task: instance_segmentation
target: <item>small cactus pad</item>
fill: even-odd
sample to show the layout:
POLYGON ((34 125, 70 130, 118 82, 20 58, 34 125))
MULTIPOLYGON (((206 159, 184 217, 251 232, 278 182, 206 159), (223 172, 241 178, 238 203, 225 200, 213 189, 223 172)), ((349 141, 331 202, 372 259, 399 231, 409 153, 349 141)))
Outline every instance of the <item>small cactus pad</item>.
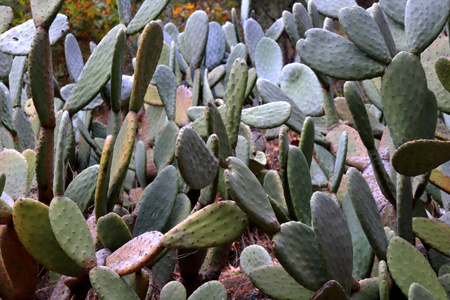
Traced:
POLYGON ((273 265, 272 259, 268 252, 262 247, 258 245, 250 245, 245 248, 241 253, 240 260, 240 265, 245 274, 249 275, 254 269, 263 266, 269 265, 273 265))
POLYGON ((361 80, 376 77, 382 75, 384 69, 383 65, 369 58, 352 43, 340 36, 327 30, 315 28, 306 31, 306 39, 299 40, 297 43, 297 50, 304 61, 313 69, 321 72, 329 76, 340 79, 353 80, 361 80), (316 54, 321 53, 321 55, 316 54), (339 57, 339 59, 334 58, 339 57))
POLYGON ((218 299, 227 299, 227 291, 225 287, 221 282, 214 280, 207 282, 202 285, 189 296, 188 300, 197 300, 218 299))
POLYGON ((162 242, 166 248, 188 249, 197 248, 213 247, 230 243, 240 236, 248 225, 248 218, 236 204, 234 201, 223 201, 209 205, 193 214, 166 233, 162 239, 162 242))
POLYGON ((36 27, 42 26, 46 28, 50 27, 51 24, 56 16, 58 12, 62 7, 64 0, 31 0, 30 2, 33 19, 36 27))
POLYGON ((413 231, 416 236, 426 245, 436 250, 444 255, 448 255, 450 252, 450 227, 447 225, 438 221, 430 219, 416 217, 418 218, 413 218, 413 231))
POLYGON ((281 88, 298 106, 305 114, 312 116, 317 116, 322 114, 322 109, 324 98, 324 96, 321 85, 315 73, 306 65, 298 63, 291 63, 284 66, 281 75, 281 88))
POLYGON ((155 77, 156 85, 161 100, 164 105, 166 112, 166 114, 169 120, 175 120, 176 112, 176 97, 177 87, 175 75, 169 67, 165 65, 159 65, 156 69, 154 76, 155 77))
MULTIPOLYGON (((0 51, 12 55, 18 55, 25 56, 30 52, 31 46, 33 39, 35 28, 33 20, 29 20, 25 22, 15 27, 14 27, 0 35, 0 51)), ((69 21, 67 16, 60 14, 58 14, 49 29, 49 38, 52 45, 62 36, 69 30, 69 21)))
POLYGON ((394 58, 386 72, 383 78, 382 85, 382 101, 384 109, 384 113, 395 147, 399 147, 403 143, 416 139, 430 139, 434 138, 436 123, 437 104, 435 96, 427 87, 427 82, 425 73, 419 59, 416 55, 404 52, 400 52, 394 58))
POLYGON ((111 66, 113 61, 115 49, 117 46, 117 41, 122 41, 119 37, 123 33, 124 25, 120 24, 110 30, 97 46, 92 54, 87 61, 73 90, 65 104, 64 108, 72 116, 91 102, 107 83, 110 78, 111 70, 111 66))
POLYGON ((407 41, 408 51, 414 54, 419 54, 427 48, 436 38, 441 32, 448 19, 450 7, 449 1, 431 0, 427 1, 426 6, 421 0, 414 0, 412 1, 407 1, 405 11, 405 30, 407 41))
POLYGON ((275 254, 277 258, 291 276, 299 283, 307 289, 315 291, 319 289, 327 280, 326 270, 322 266, 321 258, 318 249, 314 232, 312 228, 300 222, 291 221, 281 225, 281 231, 272 237, 275 245, 275 254))
POLYGON ((160 296, 160 300, 186 300, 187 297, 187 293, 185 288, 181 282, 177 281, 171 281, 165 285, 161 291, 160 296))
POLYGON ((291 114, 291 107, 289 103, 282 101, 277 101, 250 108, 245 109, 242 111, 241 120, 243 123, 254 128, 265 129, 275 128, 282 125, 290 118, 291 114))
POLYGON ((345 170, 345 164, 347 155, 348 143, 348 135, 347 131, 343 131, 341 135, 339 141, 338 147, 336 155, 336 160, 333 174, 333 178, 331 183, 330 192, 335 194, 338 190, 345 170))
POLYGON ((49 218, 49 208, 42 203, 32 199, 23 198, 15 202, 13 209, 13 220, 16 231, 21 242, 30 254, 41 264, 53 271, 75 277, 82 275, 86 273, 86 269, 79 266, 71 259, 61 247, 56 238, 52 230, 49 218))
POLYGON ((446 90, 450 92, 450 59, 446 57, 440 57, 435 63, 435 70, 438 77, 441 83, 444 87, 446 90))
POLYGON ((160 57, 163 46, 163 34, 161 26, 155 21, 154 21, 147 24, 141 36, 138 50, 136 58, 136 64, 133 83, 132 91, 129 106, 129 110, 137 113, 141 109, 148 86, 157 66, 159 57, 160 57))
POLYGON ((2 6, 4 5, 0 6, 0 34, 6 31, 12 23, 14 18, 14 12, 12 8, 8 6, 2 6))
POLYGON ((332 18, 337 19, 340 10, 346 7, 350 7, 357 6, 357 4, 355 0, 339 0, 335 1, 323 0, 315 0, 314 3, 316 6, 318 11, 322 14, 328 17, 332 18))
POLYGON ((386 261, 382 260, 381 260, 378 265, 379 288, 379 290, 380 300, 389 300, 389 292, 390 294, 389 287, 390 285, 392 280, 389 274, 386 261))
POLYGON ((248 50, 250 57, 253 62, 255 62, 255 54, 257 45, 260 40, 264 37, 264 33, 260 24, 255 20, 251 18, 245 21, 245 25, 243 27, 244 33, 244 37, 248 50))
POLYGON ((97 226, 98 236, 101 242, 104 246, 112 251, 115 251, 133 238, 130 231, 125 223, 120 216, 112 212, 98 219, 97 226))
POLYGON ((89 272, 89 277, 90 281, 98 296, 102 300, 113 300, 117 299, 130 300, 139 300, 139 298, 131 286, 127 284, 125 280, 120 277, 116 272, 107 267, 100 266, 93 269, 89 272))
POLYGON ((388 17, 400 25, 404 25, 405 13, 405 9, 407 1, 407 0, 379 0, 381 7, 388 17))
POLYGON ((64 48, 67 67, 70 78, 74 81, 77 81, 82 71, 84 64, 81 50, 77 41, 75 37, 72 33, 66 35, 64 48))
POLYGON ((450 142, 446 141, 432 140, 414 140, 401 145, 395 152, 392 158, 392 164, 398 173, 408 176, 416 176, 428 172, 446 162, 450 159, 450 142))
POLYGON ((156 138, 155 143, 153 160, 158 170, 162 170, 166 166, 172 164, 173 160, 175 156, 175 148, 179 131, 178 126, 173 121, 169 121, 156 138))
POLYGON ((443 300, 448 299, 445 291, 432 268, 424 256, 413 246, 405 240, 397 236, 390 240, 387 253, 387 261, 390 272, 395 282, 406 297, 408 295, 410 286, 415 282, 422 285, 425 288, 433 295, 436 300, 443 300), (419 272, 415 272, 414 270, 420 270, 419 272))
POLYGON ((9 195, 14 199, 28 195, 29 191, 28 165, 24 156, 16 150, 12 149, 4 149, 0 154, 0 164, 2 171, 6 177, 6 183, 3 191, 9 195))
POLYGON ((184 34, 185 41, 189 48, 188 51, 189 54, 186 58, 190 66, 195 69, 200 67, 202 62, 206 47, 208 36, 209 27, 208 22, 208 16, 206 12, 199 10, 197 10, 190 15, 186 23, 184 34))
POLYGON ((383 227, 383 225, 377 206, 376 202, 369 187, 361 173, 356 168, 350 168, 347 174, 347 178, 348 192, 357 216, 373 250, 380 260, 385 260, 388 243, 383 227))
POLYGON ((224 177, 228 191, 231 196, 239 206, 249 217, 254 224, 266 233, 273 234, 280 230, 280 225, 277 220, 274 212, 270 204, 269 200, 257 178, 246 165, 237 158, 233 157, 229 157, 227 160, 229 170, 225 170, 224 177))
POLYGON ((114 146, 110 174, 108 196, 108 209, 113 206, 119 193, 127 172, 128 166, 131 160, 135 139, 135 135, 137 128, 137 114, 131 110, 127 115, 121 127, 114 146))
POLYGON ((185 127, 180 130, 177 141, 176 153, 175 155, 177 160, 179 171, 183 178, 190 187, 194 189, 201 189, 209 185, 217 173, 219 166, 217 160, 200 137, 195 130, 189 127, 185 127))
POLYGON ((96 258, 95 254, 94 243, 87 224, 81 212, 73 201, 66 197, 55 197, 52 201, 49 208, 49 218, 51 226, 57 240, 61 247, 72 260, 87 271, 91 268, 96 265, 96 258))
POLYGON ((114 148, 114 138, 112 135, 108 135, 105 141, 103 148, 99 166, 95 191, 94 198, 95 207, 94 208, 95 216, 96 220, 97 220, 108 212, 108 197, 107 199, 108 191, 109 178, 111 162, 114 148))
POLYGON ((310 202, 312 191, 311 178, 307 161, 301 150, 297 147, 293 146, 289 148, 287 163, 287 176, 291 198, 297 220, 301 221, 307 225, 311 225, 311 209, 310 202))
POLYGON ((126 31, 127 35, 132 35, 138 32, 148 24, 152 20, 156 18, 163 10, 166 6, 169 0, 146 0, 140 7, 138 11, 134 17, 128 25, 126 31))
POLYGON ((205 65, 208 70, 212 70, 220 65, 225 53, 226 44, 226 40, 225 35, 219 23, 215 22, 209 22, 208 36, 205 54, 205 65))
POLYGON ((366 10, 359 6, 355 6, 342 9, 339 13, 339 20, 347 36, 361 51, 365 52, 368 56, 377 61, 386 65, 390 63, 391 59, 389 51, 382 34, 378 26, 375 21, 366 10))
POLYGON ((282 300, 299 299, 311 299, 314 293, 314 292, 307 289, 298 283, 279 265, 266 265, 252 270, 249 276, 254 285, 265 294, 276 299, 282 300))
POLYGON ((338 282, 334 280, 327 281, 314 295, 312 298, 314 300, 348 300, 346 293, 343 288, 338 282))
POLYGON ((145 188, 139 200, 137 207, 139 210, 133 230, 133 236, 137 236, 145 232, 154 230, 161 231, 169 218, 176 200, 178 188, 178 173, 174 166, 167 166, 159 173, 154 181, 145 188))
POLYGON ((85 169, 74 178, 68 186, 64 194, 65 196, 69 198, 76 203, 82 213, 84 213, 91 204, 93 203, 95 194, 96 184, 98 176, 99 170, 99 165, 94 165, 85 169))
POLYGON ((324 266, 327 271, 330 280, 334 278, 342 285, 347 295, 350 295, 351 286, 353 263, 353 252, 351 236, 347 222, 342 212, 336 203, 328 196, 319 192, 315 192, 311 199, 312 223, 318 245, 319 252, 324 266))
POLYGON ((138 271, 157 257, 164 249, 164 248, 161 242, 162 233, 155 231, 148 231, 134 238, 122 246, 110 255, 106 260, 106 266, 110 268, 122 276, 138 271))
POLYGON ((435 300, 435 299, 431 293, 424 287, 421 285, 417 283, 412 283, 409 289, 408 296, 408 300, 435 300))

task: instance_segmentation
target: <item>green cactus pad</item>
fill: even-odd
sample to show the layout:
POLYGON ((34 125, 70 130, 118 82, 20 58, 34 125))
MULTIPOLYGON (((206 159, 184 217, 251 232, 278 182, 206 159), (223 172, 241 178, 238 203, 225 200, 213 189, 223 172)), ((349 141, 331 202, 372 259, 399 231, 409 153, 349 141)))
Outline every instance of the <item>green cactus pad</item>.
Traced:
POLYGON ((12 67, 11 71, 8 77, 10 89, 9 94, 13 107, 21 106, 21 101, 23 82, 23 77, 26 71, 27 59, 25 56, 16 56, 13 60, 12 67))
MULTIPOLYGON (((31 19, 3 33, 0 37, 0 51, 1 51, 7 54, 25 56, 30 52, 32 42, 35 30, 34 22, 31 19)), ((69 21, 67 16, 60 14, 58 14, 49 29, 49 38, 52 45, 56 43, 58 39, 64 35, 69 29, 69 21)))
POLYGON ((386 261, 382 260, 381 260, 378 265, 379 288, 379 290, 380 300, 389 300, 389 295, 390 293, 389 288, 389 284, 390 286, 392 280, 389 275, 389 271, 388 270, 386 261))
POLYGON ((254 285, 256 286, 265 294, 276 299, 282 300, 299 299, 311 299, 314 294, 314 292, 305 288, 299 284, 279 265, 266 265, 252 270, 249 276, 254 285))
POLYGON ((97 180, 99 172, 99 165, 94 165, 84 170, 74 178, 74 179, 69 185, 64 193, 65 196, 69 198, 76 203, 80 210, 83 214, 92 203, 93 203, 95 194, 97 180))
POLYGON ((160 296, 160 300, 186 300, 187 297, 187 293, 185 288, 181 282, 177 281, 171 281, 165 285, 161 291, 160 296))
POLYGON ((275 255, 286 270, 296 281, 306 288, 315 291, 319 289, 327 280, 326 270, 322 266, 321 258, 320 258, 314 232, 312 228, 300 222, 292 222, 282 223, 280 232, 273 236, 273 240, 275 247, 275 255))
POLYGON ((384 113, 395 147, 399 147, 402 144, 411 140, 424 138, 429 139, 433 139, 436 126, 436 121, 437 105, 435 96, 427 87, 425 73, 420 62, 419 58, 415 55, 404 52, 400 52, 394 58, 386 72, 382 84, 382 101, 384 109, 384 113))
POLYGON ((98 236, 101 242, 104 246, 112 251, 115 251, 130 240, 133 238, 127 226, 124 222, 119 215, 112 212, 98 219, 97 226, 98 236))
POLYGON ((53 271, 75 277, 85 274, 87 270, 74 262, 61 247, 56 238, 52 230, 49 217, 49 208, 42 203, 32 199, 23 198, 15 202, 13 209, 13 220, 16 231, 21 242, 32 256, 41 264, 53 271))
POLYGON ((4 228, 0 235, 1 236, 0 243, 1 261, 2 259, 10 281, 14 290, 14 297, 10 299, 30 299, 34 298, 38 276, 39 268, 39 264, 27 251, 20 241, 12 224, 10 224, 4 228))
POLYGON ((151 0, 146 0, 140 7, 138 11, 134 17, 128 25, 126 31, 127 35, 132 35, 138 32, 143 28, 151 21, 157 17, 163 11, 167 4, 168 4, 169 0, 159 0, 155 1, 151 0))
POLYGON ((24 156, 17 151, 13 149, 4 149, 0 154, 0 164, 2 171, 6 177, 6 183, 4 188, 4 192, 11 196, 14 199, 28 195, 29 191, 28 164, 24 156))
POLYGON ((306 65, 298 63, 292 63, 285 66, 284 67, 281 74, 281 88, 298 106, 305 114, 312 116, 317 116, 322 114, 322 109, 324 97, 321 85, 315 73, 306 65))
POLYGON ((12 222, 12 211, 13 213, 12 206, 8 202, 1 198, 0 199, 0 224, 5 225, 6 225, 12 222))
POLYGON ((282 101, 273 102, 250 108, 245 109, 242 111, 241 120, 243 123, 248 125, 254 128, 265 129, 275 128, 280 126, 284 124, 290 117, 291 113, 291 107, 289 103, 282 101))
POLYGON ((241 58, 237 58, 233 63, 231 71, 230 70, 227 86, 227 93, 225 102, 226 106, 226 118, 225 124, 232 149, 236 147, 238 134, 239 134, 239 127, 241 116, 242 107, 246 98, 244 98, 248 76, 248 68, 245 60, 241 58))
POLYGON ((339 143, 336 155, 336 160, 333 174, 333 178, 331 183, 330 192, 335 194, 338 190, 345 170, 345 164, 347 155, 348 143, 348 135, 346 131, 344 131, 341 135, 339 141, 339 143))
POLYGON ((342 27, 347 36, 360 50, 364 52, 373 59, 383 64, 388 65, 391 61, 390 53, 383 36, 376 22, 375 21, 366 10, 359 6, 355 6, 342 9, 339 13, 339 20, 342 27))
POLYGON ((265 36, 273 39, 276 41, 279 39, 282 34, 284 30, 284 23, 282 18, 280 18, 274 22, 265 33, 265 36))
POLYGON ((318 245, 319 253, 322 258, 322 262, 328 274, 328 278, 338 280, 348 296, 350 294, 351 286, 353 263, 353 255, 351 235, 347 222, 342 212, 335 202, 328 196, 319 192, 315 192, 311 199, 312 223, 318 245))
POLYGON ((161 132, 157 137, 155 143, 154 151, 154 155, 153 159, 158 169, 158 170, 162 170, 165 166, 170 165, 173 161, 175 154, 175 148, 177 140, 177 137, 179 133, 178 126, 172 121, 165 126, 161 132))
POLYGON ((131 1, 129 0, 118 0, 117 3, 117 8, 120 22, 126 25, 130 22, 131 18, 131 1))
POLYGON ((218 299, 227 299, 228 295, 227 296, 227 291, 225 287, 222 283, 218 281, 213 280, 208 282, 207 282, 202 285, 189 296, 188 300, 197 300, 218 299))
POLYGON ((446 141, 430 140, 413 140, 415 141, 408 142, 400 146, 395 152, 392 158, 392 164, 396 171, 407 176, 416 176, 428 172, 446 162, 450 159, 450 142, 446 141))
POLYGON ((383 10, 389 18, 390 18, 396 22, 401 25, 404 25, 405 15, 405 11, 407 0, 380 0, 380 4, 383 10))
POLYGON ((311 179, 308 164, 303 154, 299 148, 292 146, 289 150, 287 162, 287 176, 291 198, 297 220, 309 225, 311 224, 311 217, 310 200, 312 193, 311 179))
POLYGON ((445 88, 448 91, 450 91, 450 59, 446 57, 440 57, 435 63, 435 70, 438 77, 441 83, 445 88))
POLYGON ((83 69, 84 65, 82 54, 81 50, 77 41, 73 34, 69 33, 65 39, 65 45, 64 49, 65 51, 65 55, 68 71, 69 74, 73 81, 77 81, 83 69))
POLYGON ((41 126, 48 127, 54 126, 54 107, 53 100, 54 96, 52 66, 51 50, 49 40, 49 33, 43 28, 37 28, 29 56, 29 66, 28 70, 30 81, 31 94, 36 111, 38 115, 41 126))
POLYGON ((320 0, 315 0, 314 3, 316 6, 318 11, 322 14, 328 17, 332 18, 337 19, 340 10, 346 7, 350 7, 357 6, 357 4, 355 0, 340 0, 336 1, 320 0))
POLYGON ((250 245, 245 248, 241 253, 240 258, 240 265, 245 274, 249 276, 252 271, 257 268, 268 265, 273 265, 272 259, 268 252, 262 247, 258 245, 250 245))
POLYGON ((258 42, 256 48, 255 61, 255 65, 258 76, 258 78, 268 80, 276 84, 280 82, 281 73, 283 66, 283 58, 281 49, 279 45, 272 39, 265 37, 258 42))
POLYGON ((413 218, 413 231, 416 236, 426 245, 436 250, 442 254, 447 255, 450 253, 450 227, 443 223, 439 222, 435 220, 424 218, 413 218))
POLYGON ((139 300, 139 298, 131 286, 126 283, 118 274, 109 268, 104 266, 100 266, 93 269, 89 272, 89 278, 92 285, 98 296, 101 300, 112 300, 116 299, 139 300))
POLYGON ((278 172, 274 170, 269 170, 266 174, 264 178, 264 182, 263 187, 266 194, 276 201, 285 209, 287 209, 282 182, 280 176, 278 172))
POLYGON ((96 220, 97 220, 108 212, 108 188, 110 171, 111 161, 113 153, 114 147, 114 139, 112 135, 109 135, 106 139, 103 148, 102 155, 100 160, 100 164, 98 170, 97 180, 94 197, 94 208, 95 216, 96 220))
POLYGON ((173 274, 177 260, 176 257, 176 250, 167 250, 169 251, 164 251, 159 255, 164 255, 152 268, 152 273, 157 286, 162 287, 167 283, 173 280, 173 274))
POLYGON ((441 66, 441 70, 438 69, 439 62, 445 61, 446 58, 439 58, 442 56, 447 57, 450 52, 449 39, 444 34, 440 34, 435 40, 421 55, 421 62, 426 74, 428 88, 435 94, 438 102, 438 109, 450 115, 450 92, 444 87, 449 84, 449 81, 445 81, 445 77, 440 80, 439 76, 442 76, 442 72, 448 72, 445 66, 441 66))
POLYGON ((161 171, 153 182, 145 188, 139 200, 137 207, 139 210, 133 230, 133 236, 137 236, 144 233, 144 232, 157 230, 161 231, 168 220, 176 200, 178 189, 178 174, 176 169, 172 166, 167 166, 161 171))
POLYGON ((386 259, 386 253, 388 242, 385 235, 382 222, 375 200, 369 187, 361 173, 354 168, 350 168, 347 174, 347 180, 348 190, 352 203, 362 227, 375 253, 380 260, 386 259))
POLYGON ((408 295, 410 286, 415 282, 422 285, 425 288, 433 295, 436 300, 447 299, 447 295, 444 289, 440 283, 435 273, 424 256, 412 245, 400 237, 396 236, 390 240, 387 252, 387 261, 390 272, 395 282, 406 297, 408 295), (421 271, 419 272, 410 271, 414 269, 421 271))
POLYGON ((425 288, 421 285, 417 283, 412 283, 409 289, 408 295, 408 299, 411 300, 435 300, 435 299, 431 293, 425 288))
POLYGON ((408 51, 414 54, 419 54, 425 50, 436 38, 441 32, 448 19, 450 7, 448 1, 432 0, 426 2, 426 6, 422 1, 406 1, 404 24, 405 22, 405 31, 407 39, 408 51))
POLYGON ((371 247, 358 218, 351 202, 348 192, 343 202, 342 209, 345 217, 348 223, 352 239, 353 251, 353 269, 352 273, 355 278, 359 280, 361 279, 368 278, 373 265, 374 255, 371 247))
POLYGON ((93 240, 86 222, 81 212, 73 201, 66 197, 55 197, 52 201, 49 208, 49 220, 56 239, 61 247, 72 260, 87 271, 91 268, 96 265, 96 258, 93 240))
POLYGON ((312 23, 312 21, 305 7, 302 3, 295 3, 293 6, 293 13, 298 32, 301 37, 304 38, 304 34, 307 30, 312 28, 314 27, 312 23))
POLYGON ((283 90, 273 83, 268 80, 262 79, 257 79, 257 88, 260 93, 262 98, 265 103, 269 103, 277 101, 283 101, 288 102, 291 106, 291 117, 286 121, 286 125, 292 129, 297 132, 301 132, 304 121, 306 116, 303 112, 298 106, 283 90))
POLYGON ((221 64, 223 57, 224 59, 226 44, 226 40, 225 35, 219 23, 215 22, 209 22, 208 36, 205 53, 205 65, 208 70, 212 70, 221 64))
POLYGON ((203 11, 197 10, 189 16, 188 20, 187 20, 183 38, 184 38, 186 42, 189 47, 189 56, 185 57, 191 67, 195 69, 200 67, 206 48, 209 27, 208 22, 208 15, 203 11))
POLYGON ((176 93, 177 89, 175 76, 170 68, 164 65, 159 65, 156 69, 154 76, 156 81, 156 85, 158 89, 158 92, 162 102, 164 105, 168 119, 171 120, 175 120, 176 110, 176 93))
POLYGON ((201 189, 209 185, 217 173, 219 167, 217 160, 200 137, 195 130, 189 127, 185 127, 180 130, 177 141, 176 153, 175 155, 177 160, 179 171, 183 178, 190 187, 196 189, 201 189))
POLYGON ((226 167, 226 158, 233 155, 231 145, 227 133, 226 128, 221 115, 222 114, 220 110, 224 111, 225 107, 222 106, 219 110, 214 103, 208 102, 206 105, 205 117, 207 125, 207 135, 216 134, 219 140, 219 152, 218 156, 221 167, 226 167))
POLYGON ((66 102, 64 108, 72 116, 91 102, 107 83, 110 78, 111 72, 111 66, 113 61, 115 49, 118 45, 120 35, 123 34, 124 25, 120 24, 110 30, 97 46, 85 65, 81 74, 69 98, 66 102))
POLYGON ((12 8, 8 6, 2 6, 4 5, 0 6, 0 34, 8 30, 14 19, 14 12, 12 8))
POLYGON ((157 257, 164 249, 164 248, 161 242, 162 234, 157 231, 148 231, 136 237, 129 241, 114 252, 106 259, 106 266, 114 271, 121 276, 133 273, 141 269, 157 257))
POLYGON ((131 160, 135 139, 135 135, 137 128, 137 114, 131 110, 127 115, 122 125, 114 145, 110 173, 108 196, 108 211, 110 211, 115 203, 120 191, 120 189, 126 176, 127 169, 131 160))
POLYGON ((237 202, 239 206, 249 217, 254 224, 266 233, 273 234, 280 230, 280 225, 277 220, 268 198, 256 177, 245 164, 238 159, 230 156, 227 160, 229 170, 225 170, 224 177, 228 191, 233 199, 237 202))
POLYGON ((166 233, 162 239, 162 242, 166 248, 187 249, 213 247, 233 242, 238 237, 239 237, 248 225, 248 218, 233 201, 221 201, 217 203, 209 205, 193 214, 166 233), (220 231, 220 236, 215 233, 220 231))
POLYGON ((387 17, 383 11, 379 3, 374 3, 369 11, 372 18, 373 18, 377 25, 383 37, 387 47, 392 58, 396 55, 397 51, 395 42, 387 21, 387 17))
POLYGON ((135 70, 132 90, 129 107, 129 110, 137 113, 141 109, 148 86, 157 66, 159 57, 160 57, 163 46, 163 32, 160 25, 155 20, 146 26, 142 34, 139 44, 139 46, 136 58, 136 65, 135 70))
POLYGON ((438 279, 441 284, 444 288, 446 292, 448 297, 450 297, 450 274, 447 274, 440 276, 438 279))
POLYGON ((295 19, 292 13, 288 11, 284 10, 286 11, 283 11, 282 16, 284 24, 284 28, 292 42, 293 42, 295 45, 300 38, 300 37, 295 21, 295 19))
POLYGON ((340 36, 332 32, 326 30, 314 28, 306 31, 306 39, 299 40, 297 44, 297 50, 302 58, 311 68, 324 74, 338 79, 355 80, 361 80, 376 77, 382 75, 385 67, 381 64, 369 58, 353 44, 340 36))
MULTIPOLYGON (((191 204, 190 200, 186 194, 180 193, 177 196, 176 200, 168 220, 167 221, 163 228, 162 233, 165 233, 183 221, 191 212, 191 204)), ((216 193, 217 189, 215 189, 216 193)))
POLYGON ((251 58, 252 62, 256 62, 256 50, 258 42, 264 37, 264 33, 260 24, 255 20, 251 18, 245 21, 245 25, 243 26, 244 32, 244 37, 248 50, 250 58, 251 58))
POLYGON ((314 294, 313 300, 348 300, 346 293, 343 288, 338 282, 334 280, 331 280, 327 282, 314 294))
POLYGON ((49 28, 60 9, 61 9, 64 2, 63 0, 53 0, 49 1, 45 0, 31 0, 30 3, 33 19, 36 27, 41 26, 45 28, 49 28))
POLYGON ((34 149, 35 145, 35 141, 34 132, 32 126, 29 119, 21 107, 15 107, 13 114, 13 120, 14 126, 17 132, 18 142, 18 150, 22 152, 27 149, 34 149))

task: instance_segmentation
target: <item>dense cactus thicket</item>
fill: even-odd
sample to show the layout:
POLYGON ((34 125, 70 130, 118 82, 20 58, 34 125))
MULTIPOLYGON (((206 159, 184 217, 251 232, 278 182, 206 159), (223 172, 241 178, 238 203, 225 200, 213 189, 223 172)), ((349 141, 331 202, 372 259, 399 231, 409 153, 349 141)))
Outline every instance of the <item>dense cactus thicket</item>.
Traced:
POLYGON ((174 24, 155 21, 168 4, 168 0, 146 0, 132 17, 130 0, 116 0, 121 21, 96 45, 92 43, 90 57, 85 63, 76 39, 70 32, 69 18, 59 13, 64 0, 31 0, 32 19, 10 29, 14 16, 10 7, 0 6, 0 274, 0 297, 5 300, 34 298, 43 274, 58 279, 49 297, 53 299, 228 299, 226 287, 218 280, 234 243, 250 225, 270 236, 276 261, 258 244, 245 248, 240 258, 241 269, 255 285, 254 299, 264 294, 273 299, 449 299, 450 289, 450 53, 448 33, 450 4, 447 0, 381 0, 365 10, 353 0, 299 0, 264 32, 251 10, 251 2, 243 0, 240 19, 233 8, 231 23, 210 22, 205 11, 195 11, 188 19, 183 33, 174 24), (52 44, 64 42, 67 67, 72 82, 62 87, 53 76, 52 44), (254 132, 269 140, 277 138, 279 169, 267 169, 268 159, 254 132), (278 40, 285 31, 298 52, 295 61, 285 65, 278 40), (123 75, 126 44, 136 40, 139 46, 133 64, 134 74, 123 75), (291 145, 289 130, 301 135, 298 146, 291 145), (343 95, 336 95, 336 82, 343 83, 343 95))

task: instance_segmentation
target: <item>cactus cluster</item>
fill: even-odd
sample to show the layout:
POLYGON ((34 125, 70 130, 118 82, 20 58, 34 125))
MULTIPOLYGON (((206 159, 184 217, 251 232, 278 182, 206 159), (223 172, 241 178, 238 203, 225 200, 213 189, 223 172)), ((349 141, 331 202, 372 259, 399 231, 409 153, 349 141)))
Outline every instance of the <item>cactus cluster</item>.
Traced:
POLYGON ((250 11, 251 1, 242 1, 240 22, 233 8, 232 21, 222 25, 210 21, 205 11, 195 11, 188 19, 183 33, 173 24, 155 20, 168 4, 168 0, 145 0, 133 17, 130 0, 117 0, 120 20, 92 50, 85 64, 67 17, 59 13, 64 1, 31 0, 32 19, 10 29, 14 16, 10 7, 0 6, 0 293, 2 299, 34 299, 41 265, 50 276, 60 278, 52 293, 51 299, 84 299, 95 293, 101 299, 227 299, 227 288, 218 280, 234 243, 252 225, 271 238, 276 263, 265 249, 255 244, 245 248, 240 257, 241 269, 261 293, 276 299, 448 299, 450 295, 450 121, 449 1, 437 0, 382 0, 365 10, 353 0, 300 0, 265 32, 250 11), (64 37, 67 68, 72 82, 61 87, 53 75, 52 46, 64 37), (265 149, 252 135, 257 132, 267 139, 278 139, 279 170, 268 170, 265 149), (297 51, 296 60, 285 65, 278 40, 284 30, 297 51), (133 76, 123 74, 126 42, 138 42, 133 76), (99 105, 108 111, 107 125, 94 118, 99 105), (291 145, 289 130, 300 135, 299 145, 291 145), (340 90, 335 78, 345 82, 338 98, 333 94, 340 90), (346 38, 332 30, 338 23, 346 38))

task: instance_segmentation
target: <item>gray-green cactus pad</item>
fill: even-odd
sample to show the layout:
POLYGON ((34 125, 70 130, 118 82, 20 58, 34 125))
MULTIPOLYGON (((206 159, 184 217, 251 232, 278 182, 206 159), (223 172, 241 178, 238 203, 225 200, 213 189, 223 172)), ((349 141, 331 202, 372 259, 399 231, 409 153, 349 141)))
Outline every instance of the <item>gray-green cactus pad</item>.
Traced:
POLYGON ((262 79, 266 79, 276 84, 280 83, 280 78, 283 65, 283 58, 281 49, 279 45, 272 39, 263 36, 256 46, 255 61, 255 65, 258 76, 258 78, 262 79))
POLYGON ((65 191, 64 195, 69 198, 76 203, 83 214, 92 203, 94 199, 94 197, 99 169, 99 165, 94 165, 90 167, 85 169, 74 178, 65 191))
MULTIPOLYGON (((7 31, 0 35, 0 51, 12 55, 26 55, 30 52, 31 46, 33 40, 35 29, 36 29, 33 21, 31 19, 7 31)), ((49 31, 49 35, 50 43, 53 44, 69 30, 69 24, 68 17, 62 14, 58 14, 50 27, 49 31)))
POLYGON ((100 266, 90 270, 89 275, 90 281, 98 296, 102 300, 112 300, 116 299, 133 300, 138 300, 139 298, 131 286, 127 284, 125 280, 120 277, 116 272, 106 267, 100 266))
POLYGON ((402 25, 404 25, 405 15, 405 11, 407 0, 379 0, 380 4, 383 10, 387 16, 396 22, 402 25))
POLYGON ((36 27, 42 26, 48 28, 51 24, 56 16, 58 12, 62 7, 64 0, 31 0, 30 3, 32 13, 34 22, 36 27))
POLYGON ((14 17, 14 13, 12 8, 8 6, 0 6, 0 34, 4 32, 9 29, 9 27, 13 21, 14 17))
POLYGON ((266 129, 278 127, 282 125, 290 118, 291 114, 291 106, 288 102, 279 101, 277 102, 273 102, 250 108, 244 109, 241 115, 241 121, 246 124, 254 128, 266 129))
POLYGON ((13 149, 5 149, 0 154, 0 164, 2 171, 6 176, 6 183, 4 188, 4 192, 11 196, 14 199, 21 197, 27 196, 29 192, 28 164, 25 158, 22 154, 17 151, 13 149))
POLYGON ((144 28, 147 24, 158 16, 163 10, 166 6, 169 0, 146 0, 140 7, 138 11, 134 17, 128 25, 126 31, 127 35, 132 35, 138 32, 144 28))
POLYGON ((340 36, 327 30, 314 28, 306 31, 306 39, 299 40, 297 43, 297 50, 300 56, 311 68, 324 74, 338 79, 355 80, 361 80, 376 77, 382 75, 385 67, 381 64, 369 58, 352 43, 340 36))
POLYGON ((338 17, 339 11, 343 8, 348 7, 357 6, 357 4, 355 0, 315 0, 314 3, 316 6, 318 11, 322 14, 331 18, 337 19, 338 17))

